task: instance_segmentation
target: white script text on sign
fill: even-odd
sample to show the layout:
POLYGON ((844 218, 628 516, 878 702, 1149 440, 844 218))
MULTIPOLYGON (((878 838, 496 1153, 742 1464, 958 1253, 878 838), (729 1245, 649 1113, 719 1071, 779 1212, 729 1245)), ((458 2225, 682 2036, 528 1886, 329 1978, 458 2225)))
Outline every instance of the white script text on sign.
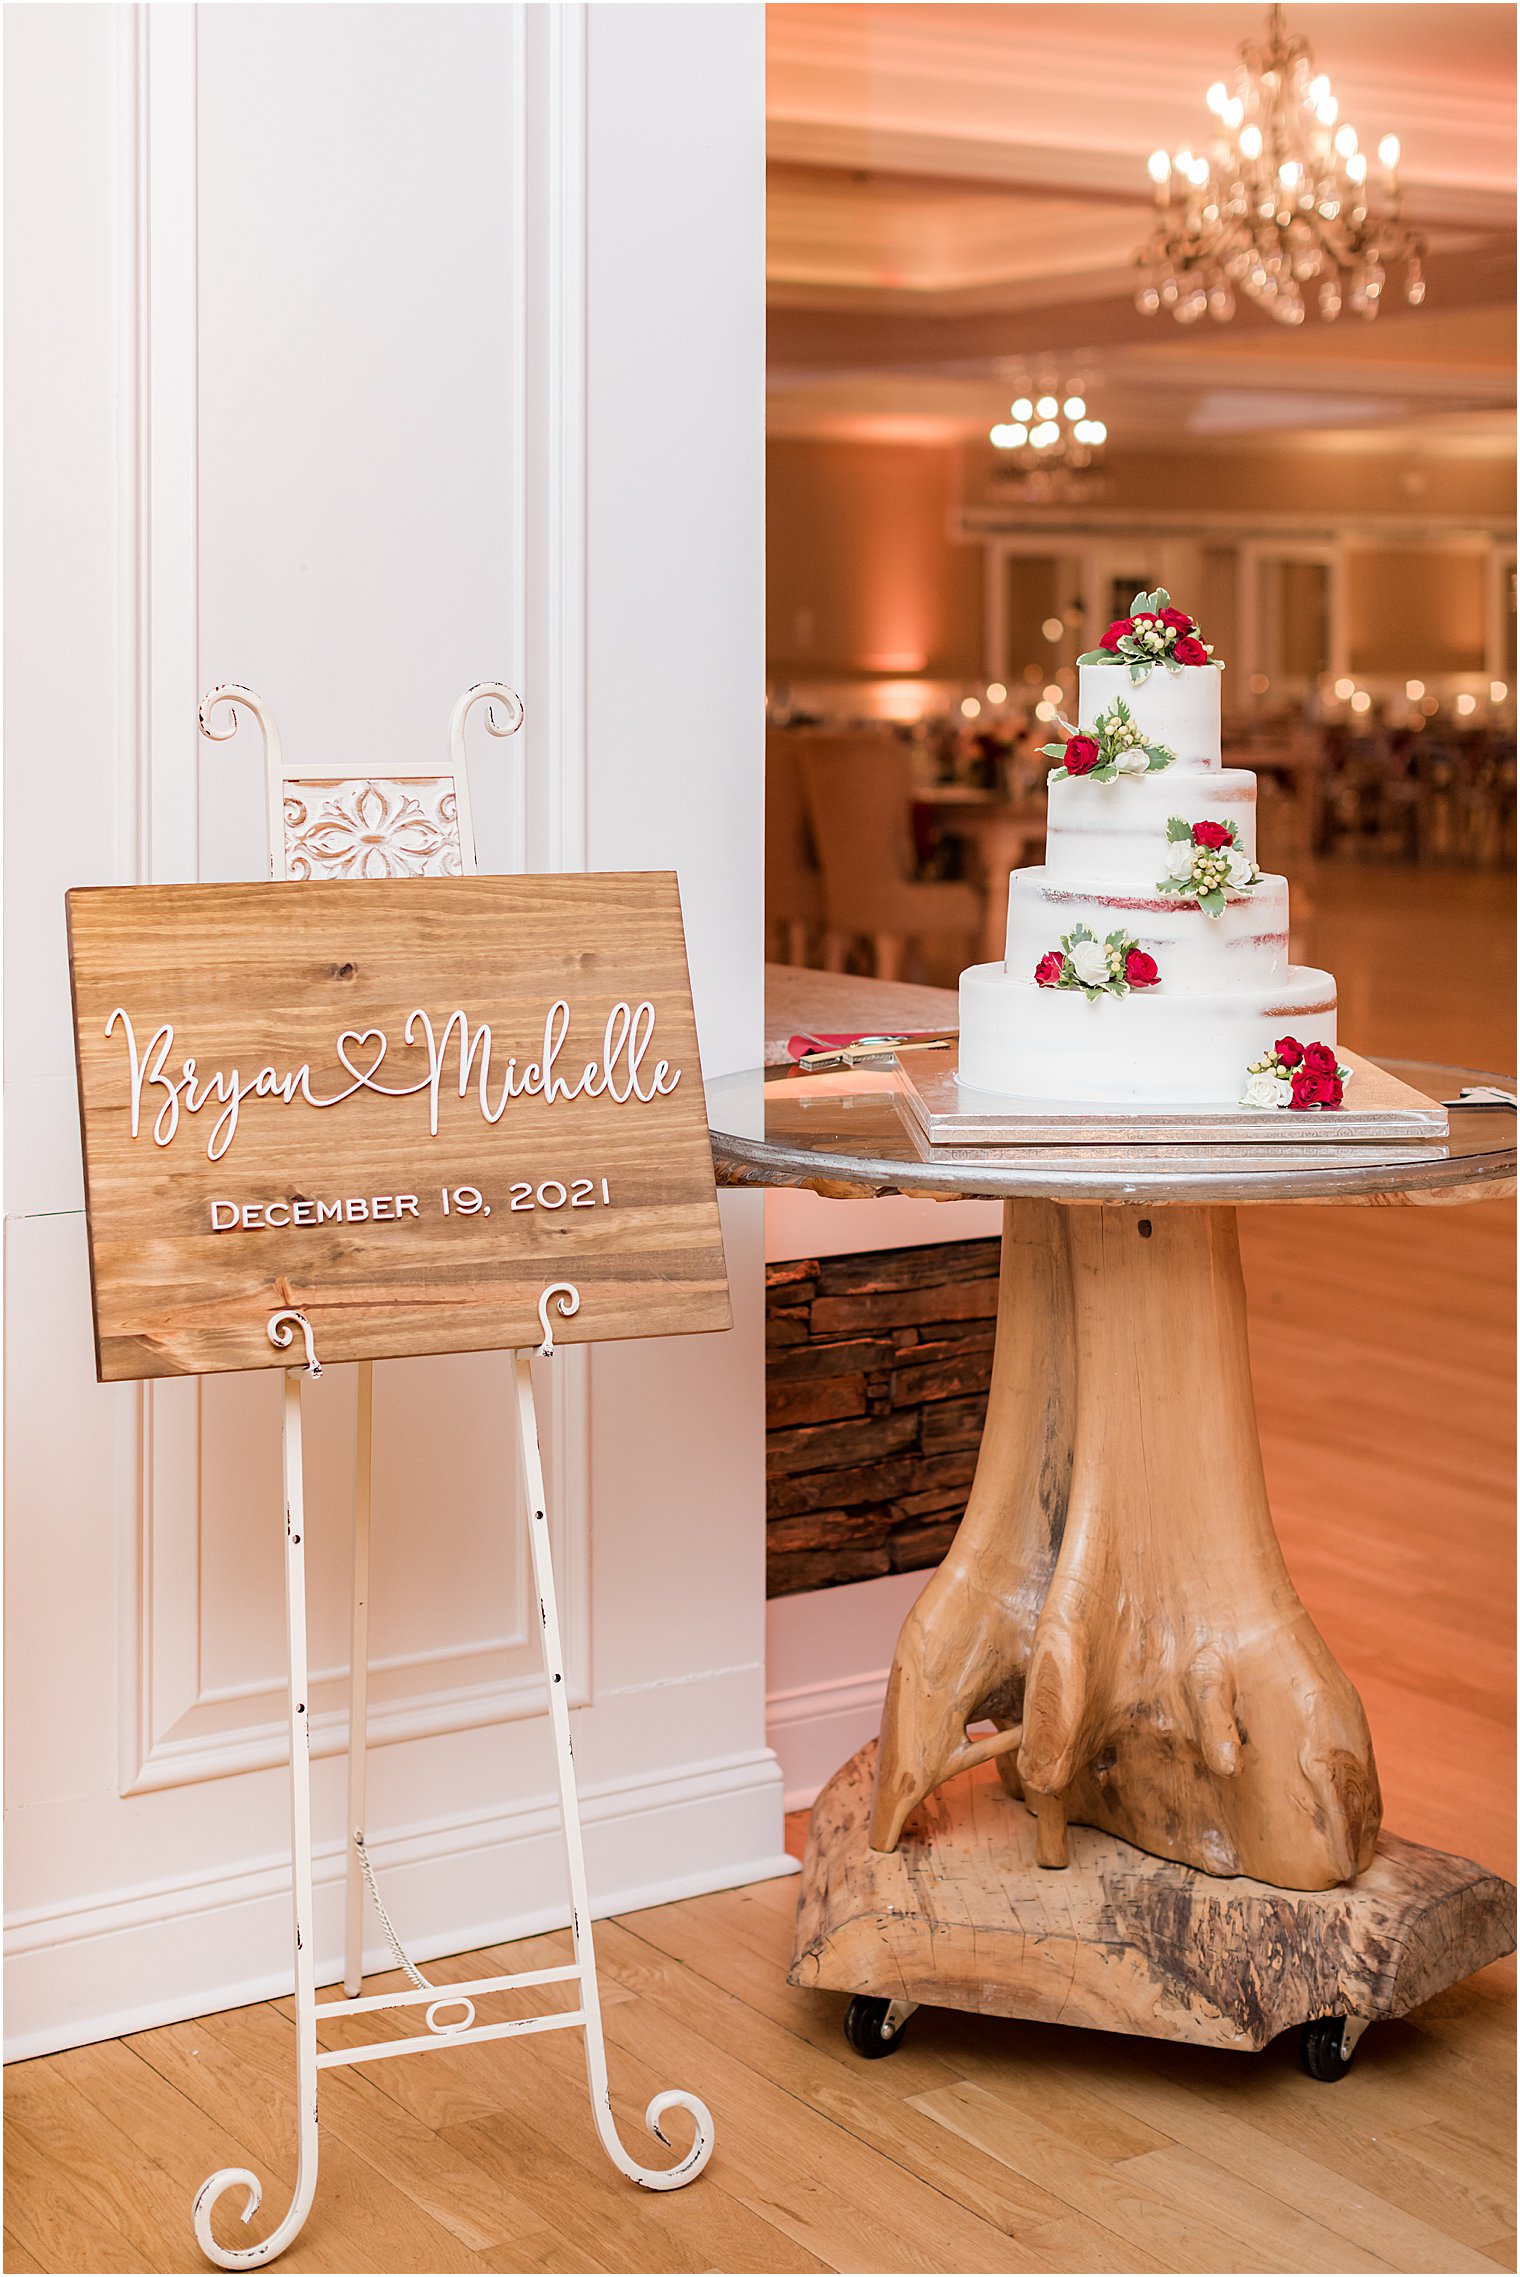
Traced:
POLYGON ((105 1025, 108 1039, 120 1032, 126 1055, 132 1136, 138 1138, 144 1125, 144 1103, 158 1106, 150 1127, 155 1144, 170 1145, 179 1130, 181 1111, 197 1116, 215 1104, 206 1150, 209 1160, 219 1160, 234 1141, 244 1100, 265 1099, 322 1110, 340 1106, 364 1090, 389 1098, 429 1097, 429 1135, 437 1137, 441 1094, 454 1046, 459 1098, 475 1095, 482 1118, 494 1125, 515 1099, 538 1099, 550 1106, 580 1098, 605 1098, 618 1105, 669 1095, 682 1077, 662 1058, 643 1072, 656 1025, 653 1004, 616 1003, 607 1017, 598 1057, 572 1076, 558 1067, 570 1022, 570 1006, 559 998, 544 1017, 540 1057, 520 1067, 515 1056, 496 1069, 492 1028, 456 1008, 436 1032, 432 1016, 420 1006, 407 1013, 402 1027, 403 1046, 423 1052, 426 1070, 416 1080, 398 1085, 378 1079, 392 1047, 384 1029, 342 1030, 331 1046, 332 1067, 314 1080, 309 1061, 282 1071, 268 1064, 245 1077, 236 1066, 207 1069, 194 1054, 174 1063, 176 1029, 169 1021, 157 1025, 140 1053, 135 1022, 125 1007, 116 1006, 105 1025), (356 1067, 350 1048, 369 1063, 356 1067))

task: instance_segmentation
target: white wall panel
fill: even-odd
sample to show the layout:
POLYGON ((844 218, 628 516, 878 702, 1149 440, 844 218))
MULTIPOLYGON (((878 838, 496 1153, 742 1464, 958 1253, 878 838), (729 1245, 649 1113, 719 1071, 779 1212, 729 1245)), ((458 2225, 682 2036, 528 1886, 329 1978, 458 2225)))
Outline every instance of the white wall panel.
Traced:
MULTIPOLYGON (((243 680, 276 702, 289 753, 376 767, 440 744, 455 695, 482 677, 522 680, 525 651, 518 553, 510 539, 523 505, 524 284, 515 255, 523 180, 521 10, 499 5, 284 5, 225 0, 198 11, 197 179, 202 681, 243 680)), ((251 736, 239 747, 202 745, 202 874, 261 875, 248 856, 260 834, 251 736)), ((477 767, 483 866, 522 866, 500 784, 521 779, 521 753, 482 735, 477 767)))
MULTIPOLYGON (((761 1062, 763 1021, 763 548, 753 503, 763 490, 764 301, 745 281, 763 273, 763 205, 732 197, 732 184, 764 177, 763 18, 760 8, 600 3, 591 7, 588 82, 588 865, 672 866, 679 875, 704 1065, 712 1075, 761 1062)), ((668 1740, 699 1711, 694 1686, 670 1684, 673 1670, 710 1668, 726 1687, 730 1707, 713 1745, 727 1749, 763 1715, 763 1617, 763 1535, 749 1515, 763 1504, 763 1217, 759 1196, 726 1194, 722 1213, 737 1325, 729 1336, 607 1349, 594 1359, 593 1478, 597 1496, 615 1480, 629 1523, 600 1544, 595 1614, 597 1675, 667 1702, 668 1740), (617 1620, 618 1605, 638 1605, 638 1619, 617 1620)))
MULTIPOLYGON (((485 866, 677 866, 708 1065, 757 1059, 760 1018, 762 75, 760 10, 496 5, 176 5, 11 10, 7 26, 8 1041, 9 2046, 26 2053, 269 1992, 288 1980, 275 1401, 262 1379, 103 1389, 93 1384, 61 916, 68 884, 263 872, 256 739, 199 743, 194 697, 220 678, 260 688, 295 755, 373 765, 441 741, 454 695, 483 676, 521 685, 528 726, 477 753, 471 781, 485 866), (52 826, 30 827, 44 782, 52 826)), ((723 1205, 739 1327, 733 1332, 556 1361, 549 1447, 595 1900, 621 1905, 780 1870, 779 1775, 763 1740, 760 1209, 739 1195, 723 1205)), ((371 1831, 398 1920, 432 1953, 564 1918, 499 1360, 479 1356, 379 1368, 371 1831)), ((338 1946, 350 1370, 331 1369, 308 1401, 320 1943, 338 1946)))

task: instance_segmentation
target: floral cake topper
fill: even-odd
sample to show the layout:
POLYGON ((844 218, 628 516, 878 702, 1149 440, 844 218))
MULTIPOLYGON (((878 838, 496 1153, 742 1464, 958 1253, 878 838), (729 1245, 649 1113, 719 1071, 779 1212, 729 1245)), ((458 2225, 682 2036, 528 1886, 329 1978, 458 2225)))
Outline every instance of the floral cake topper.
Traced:
POLYGON ((1062 939, 1059 950, 1046 951, 1035 968, 1034 979, 1041 988, 1080 988, 1092 1003, 1104 994, 1119 998, 1133 990, 1154 987, 1160 978, 1156 961, 1121 929, 1112 933, 1101 944, 1088 927, 1079 924, 1062 939))
POLYGON ((1062 761, 1048 773, 1048 784, 1072 777, 1086 777, 1104 783, 1126 775, 1142 775, 1175 764, 1176 754, 1168 747, 1143 733, 1123 699, 1118 697, 1108 709, 1095 717, 1092 734, 1082 733, 1058 714, 1058 722, 1069 738, 1064 744, 1053 742, 1041 747, 1041 755, 1062 761))
POLYGON ((1142 683, 1159 664, 1172 673, 1188 668, 1216 665, 1211 646, 1201 640, 1196 620, 1172 606, 1169 593, 1161 587, 1149 592, 1136 593, 1129 616, 1111 622, 1097 649, 1080 655, 1079 665, 1125 665, 1133 682, 1142 683))
POLYGON ((1159 892, 1195 898, 1206 915, 1217 919, 1226 908, 1226 892, 1245 892, 1261 882, 1262 874, 1254 861, 1239 849, 1237 825, 1207 820, 1190 825, 1184 818, 1172 816, 1167 823, 1167 836, 1171 844, 1163 875, 1156 883, 1159 892))
POLYGON ((1350 1079, 1352 1070, 1337 1061, 1333 1050, 1320 1043, 1303 1044, 1289 1036, 1278 1039, 1269 1053, 1250 1066, 1240 1105, 1256 1109, 1333 1110, 1342 1107, 1344 1086, 1350 1079))

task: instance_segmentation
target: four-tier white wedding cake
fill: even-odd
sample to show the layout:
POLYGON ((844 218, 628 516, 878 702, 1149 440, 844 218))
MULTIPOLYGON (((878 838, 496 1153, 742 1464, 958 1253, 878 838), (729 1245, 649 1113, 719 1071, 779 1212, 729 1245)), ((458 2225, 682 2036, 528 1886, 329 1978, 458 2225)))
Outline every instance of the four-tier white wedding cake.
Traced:
POLYGON ((1010 874, 1005 961, 971 968, 961 975, 959 1077, 963 1087, 1016 1099, 1120 1104, 1226 1104, 1241 1101, 1259 1067, 1252 1104, 1288 1103, 1286 1076, 1272 1057, 1285 1029, 1319 1067, 1334 1067, 1337 989, 1330 973, 1288 963, 1288 890, 1284 877, 1261 874, 1255 863, 1256 777, 1221 765, 1220 667, 1188 618, 1160 590, 1142 595, 1079 666, 1079 717, 1065 742, 1051 743, 1046 861, 1010 874))

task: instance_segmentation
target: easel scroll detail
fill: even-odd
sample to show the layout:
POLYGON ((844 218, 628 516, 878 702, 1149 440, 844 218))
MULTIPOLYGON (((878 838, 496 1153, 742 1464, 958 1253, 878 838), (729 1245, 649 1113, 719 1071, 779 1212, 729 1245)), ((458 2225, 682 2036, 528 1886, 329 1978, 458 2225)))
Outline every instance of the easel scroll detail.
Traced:
POLYGON ((550 1318, 551 1300, 557 1300, 557 1309, 562 1317, 571 1318, 578 1312, 581 1302, 579 1291, 573 1284, 549 1284, 540 1294, 537 1307, 543 1338, 538 1350, 539 1357, 552 1358, 555 1350, 552 1324, 550 1318))

